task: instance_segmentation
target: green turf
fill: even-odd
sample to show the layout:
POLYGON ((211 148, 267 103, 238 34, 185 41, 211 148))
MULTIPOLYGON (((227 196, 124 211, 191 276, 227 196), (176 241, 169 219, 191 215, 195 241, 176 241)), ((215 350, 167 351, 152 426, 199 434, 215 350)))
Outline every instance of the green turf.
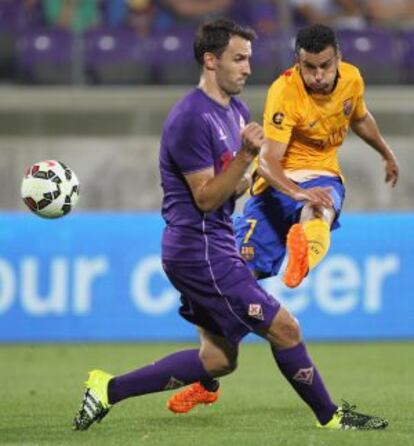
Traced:
POLYGON ((222 397, 214 406, 198 408, 188 415, 173 415, 166 410, 165 402, 169 392, 127 400, 115 407, 103 422, 86 432, 72 432, 71 422, 81 400, 82 384, 88 369, 98 367, 114 373, 119 373, 143 365, 175 350, 189 347, 182 344, 136 344, 17 346, 0 344, 0 445, 7 445, 151 445, 224 445, 339 446, 346 445, 405 446, 414 445, 414 426, 413 419, 414 397, 412 373, 414 358, 414 343, 329 344, 310 344, 309 349, 335 399, 346 398, 361 410, 387 417, 391 424, 385 432, 336 432, 318 430, 314 426, 313 416, 287 384, 276 368, 266 344, 242 344, 238 371, 222 380, 222 397))

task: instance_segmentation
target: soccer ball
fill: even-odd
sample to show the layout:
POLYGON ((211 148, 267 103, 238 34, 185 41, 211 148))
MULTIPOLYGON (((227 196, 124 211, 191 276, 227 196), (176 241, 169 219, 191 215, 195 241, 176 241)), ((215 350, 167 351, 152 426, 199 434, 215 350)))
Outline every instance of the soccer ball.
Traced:
POLYGON ((58 218, 68 214, 77 203, 79 196, 79 181, 75 174, 71 169, 61 162, 52 160, 47 160, 33 164, 27 171, 23 179, 21 187, 21 195, 23 200, 30 210, 41 217, 50 218, 58 218))

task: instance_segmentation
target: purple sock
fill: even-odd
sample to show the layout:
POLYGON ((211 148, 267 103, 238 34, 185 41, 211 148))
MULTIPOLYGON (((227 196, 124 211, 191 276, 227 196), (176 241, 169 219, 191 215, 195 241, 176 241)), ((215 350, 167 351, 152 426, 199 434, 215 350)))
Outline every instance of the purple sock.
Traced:
POLYGON ((209 374, 205 370, 199 357, 199 350, 187 350, 174 353, 152 364, 123 375, 114 377, 109 383, 108 388, 108 398, 111 405, 125 399, 134 396, 174 389, 188 384, 203 380, 207 382, 212 379, 209 374))
POLYGON ((301 343, 294 347, 278 351, 272 349, 273 355, 281 371, 302 399, 308 404, 315 414, 321 424, 326 424, 332 417, 337 407, 332 401, 327 390, 324 385, 322 379, 308 354, 304 344, 301 343))

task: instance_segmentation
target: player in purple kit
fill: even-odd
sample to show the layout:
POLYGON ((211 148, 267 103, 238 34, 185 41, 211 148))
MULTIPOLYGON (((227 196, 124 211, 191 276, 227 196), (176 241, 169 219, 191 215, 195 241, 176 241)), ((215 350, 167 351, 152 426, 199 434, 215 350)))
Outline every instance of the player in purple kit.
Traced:
POLYGON ((162 212, 166 224, 162 244, 162 256, 163 266, 171 282, 181 293, 180 315, 198 327, 201 343, 200 348, 176 352, 152 364, 119 376, 113 376, 99 369, 90 372, 81 406, 74 420, 74 429, 86 430, 95 422, 100 422, 113 405, 127 398, 191 385, 169 399, 168 406, 173 412, 187 412, 197 404, 214 402, 219 395, 217 378, 232 372, 237 367, 238 344, 247 333, 254 333, 268 340, 275 360, 280 370, 299 395, 312 409, 318 421, 318 426, 336 429, 378 429, 386 427, 388 423, 383 419, 357 413, 346 403, 342 408, 333 403, 302 341, 299 326, 295 318, 276 300, 260 287, 236 249, 231 219, 236 196, 247 188, 246 172, 265 141, 262 128, 256 123, 245 124, 249 119, 248 108, 235 96, 240 93, 250 72, 251 43, 256 36, 252 30, 243 28, 231 21, 222 19, 203 25, 197 34, 194 45, 195 56, 201 68, 200 84, 173 107, 164 125, 160 153, 160 170, 164 194, 162 212))

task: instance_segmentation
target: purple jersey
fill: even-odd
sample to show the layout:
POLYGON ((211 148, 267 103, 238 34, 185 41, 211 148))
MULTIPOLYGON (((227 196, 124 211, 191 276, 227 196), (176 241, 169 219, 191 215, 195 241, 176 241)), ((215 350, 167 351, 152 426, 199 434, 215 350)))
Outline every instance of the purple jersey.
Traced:
POLYGON ((183 263, 202 262, 218 259, 234 254, 238 256, 234 238, 231 216, 234 209, 234 198, 230 199, 214 212, 205 213, 197 208, 184 175, 213 167, 216 175, 226 169, 241 145, 240 130, 249 119, 249 111, 242 101, 233 97, 228 106, 223 106, 208 96, 200 89, 196 87, 172 108, 165 122, 160 146, 160 169, 163 192, 162 215, 167 225, 164 232, 162 246, 162 256, 164 260, 183 263))

